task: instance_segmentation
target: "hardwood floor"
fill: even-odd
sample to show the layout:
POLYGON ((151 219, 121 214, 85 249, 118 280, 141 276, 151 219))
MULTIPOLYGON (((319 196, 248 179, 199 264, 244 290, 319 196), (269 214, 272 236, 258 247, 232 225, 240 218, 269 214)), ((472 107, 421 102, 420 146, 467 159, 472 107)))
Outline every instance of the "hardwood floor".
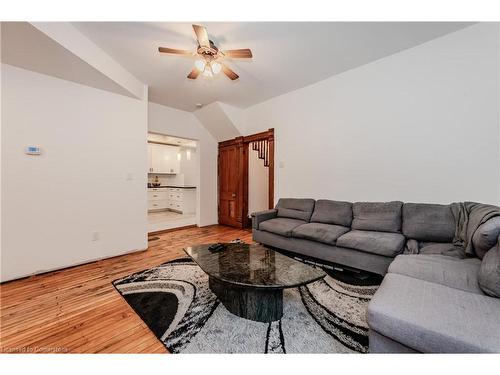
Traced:
POLYGON ((156 235, 160 239, 149 242, 149 248, 145 251, 117 257, 1 284, 0 289, 1 306, 0 311, 0 350, 5 353, 57 352, 82 353, 163 353, 168 352, 165 348, 123 299, 110 283, 116 279, 163 263, 184 256, 183 247, 195 244, 218 242, 226 242, 239 238, 248 243, 252 243, 250 231, 221 226, 212 226, 201 228, 190 228, 156 235))

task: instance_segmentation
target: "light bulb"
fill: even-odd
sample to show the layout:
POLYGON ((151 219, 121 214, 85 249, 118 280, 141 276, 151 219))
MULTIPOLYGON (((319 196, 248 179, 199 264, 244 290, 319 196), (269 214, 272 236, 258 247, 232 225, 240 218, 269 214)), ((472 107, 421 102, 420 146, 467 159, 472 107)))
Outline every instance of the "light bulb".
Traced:
POLYGON ((181 152, 177 153, 177 158, 179 162, 181 159, 181 153, 179 153, 181 152))
POLYGON ((203 71, 205 70, 205 66, 206 62, 203 60, 200 59, 195 61, 195 66, 199 71, 203 71))
POLYGON ((215 62, 212 62, 211 66, 213 74, 217 74, 221 71, 222 67, 220 63, 213 61, 215 62))
POLYGON ((211 69, 207 67, 203 72, 203 76, 208 77, 209 77, 209 78, 213 76, 212 71, 211 69))

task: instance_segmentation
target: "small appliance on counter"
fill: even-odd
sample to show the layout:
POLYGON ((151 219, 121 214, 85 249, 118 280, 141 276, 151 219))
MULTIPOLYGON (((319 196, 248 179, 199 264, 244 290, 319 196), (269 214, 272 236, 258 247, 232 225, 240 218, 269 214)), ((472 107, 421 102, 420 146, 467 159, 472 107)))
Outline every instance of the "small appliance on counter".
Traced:
POLYGON ((152 183, 148 182, 148 188, 152 188, 161 186, 161 182, 159 180, 158 176, 155 176, 155 177, 152 183))

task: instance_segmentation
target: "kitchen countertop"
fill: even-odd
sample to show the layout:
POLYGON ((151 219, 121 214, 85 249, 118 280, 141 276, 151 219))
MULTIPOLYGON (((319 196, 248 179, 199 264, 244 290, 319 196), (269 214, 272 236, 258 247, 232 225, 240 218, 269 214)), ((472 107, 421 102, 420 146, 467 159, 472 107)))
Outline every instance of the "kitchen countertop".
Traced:
POLYGON ((153 187, 148 187, 148 189, 159 188, 174 188, 191 189, 196 189, 196 186, 183 186, 165 185, 161 185, 163 186, 153 187))

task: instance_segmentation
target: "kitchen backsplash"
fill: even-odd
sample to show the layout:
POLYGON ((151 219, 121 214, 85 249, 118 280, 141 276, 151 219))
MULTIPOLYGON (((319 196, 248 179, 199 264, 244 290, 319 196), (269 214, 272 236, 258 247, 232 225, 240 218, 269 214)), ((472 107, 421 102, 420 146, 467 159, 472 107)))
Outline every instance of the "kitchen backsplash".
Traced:
POLYGON ((185 181, 184 174, 179 174, 171 175, 161 174, 149 173, 148 176, 148 183, 152 183, 157 175, 162 186, 165 185, 179 186, 183 186, 185 185, 185 181))

